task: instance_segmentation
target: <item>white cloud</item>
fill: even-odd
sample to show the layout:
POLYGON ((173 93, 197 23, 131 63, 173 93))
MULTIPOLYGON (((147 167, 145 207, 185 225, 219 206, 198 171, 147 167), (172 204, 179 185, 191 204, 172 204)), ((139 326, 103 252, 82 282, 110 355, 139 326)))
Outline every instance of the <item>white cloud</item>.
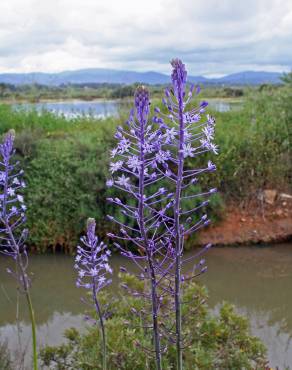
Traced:
POLYGON ((250 69, 263 70, 287 70, 291 69, 292 51, 292 4, 291 0, 247 0, 238 2, 233 0, 146 0, 52 0, 48 1, 30 0, 3 0, 0 5, 0 72, 35 71, 57 71, 72 69, 96 67, 167 71, 169 59, 176 56, 181 57, 188 65, 193 74, 221 74, 250 69))

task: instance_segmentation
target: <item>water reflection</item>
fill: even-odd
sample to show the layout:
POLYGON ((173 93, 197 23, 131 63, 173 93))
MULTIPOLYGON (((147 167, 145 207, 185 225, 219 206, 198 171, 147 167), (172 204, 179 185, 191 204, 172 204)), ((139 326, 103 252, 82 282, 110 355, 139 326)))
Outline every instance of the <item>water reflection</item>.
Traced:
MULTIPOLYGON (((68 312, 62 314, 56 311, 42 324, 38 324, 37 329, 38 349, 46 345, 61 345, 64 341, 64 334, 65 330, 71 327, 75 327, 81 332, 85 329, 84 316, 81 314, 74 315, 68 312)), ((24 363, 28 370, 30 369, 31 359, 31 325, 25 321, 20 321, 19 325, 13 324, 7 324, 0 327, 0 335, 1 339, 7 340, 8 347, 12 355, 13 360, 17 363, 20 358, 24 358, 24 363)))
MULTIPOLYGON (((77 118, 81 116, 99 118, 105 118, 113 116, 117 116, 120 110, 129 109, 129 101, 117 101, 103 100, 89 101, 76 100, 72 101, 47 102, 35 103, 31 103, 15 104, 13 105, 15 109, 19 109, 30 110, 35 109, 39 112, 46 111, 52 112, 58 115, 62 115, 69 119, 77 118)), ((239 101, 232 101, 221 99, 208 99, 210 108, 220 112, 227 112, 227 111, 240 109, 242 103, 239 101)))
POLYGON ((73 101, 46 102, 36 103, 31 103, 15 104, 13 108, 18 109, 31 110, 35 109, 39 112, 45 111, 49 111, 55 114, 64 116, 69 119, 77 118, 81 116, 97 118, 105 118, 113 116, 117 116, 121 105, 119 102, 115 101, 106 100, 90 101, 90 102, 79 100, 73 101))
MULTIPOLYGON (((292 244, 287 244, 271 247, 215 248, 209 251, 207 256, 208 272, 200 278, 201 282, 207 285, 210 294, 209 303, 211 309, 217 311, 221 301, 226 300, 235 304, 238 311, 248 316, 251 323, 252 332, 263 340, 267 347, 271 365, 283 367, 292 364, 292 297, 291 293, 292 279, 292 244)), ((38 327, 39 338, 42 344, 58 344, 62 342, 62 334, 65 329, 72 326, 79 328, 85 327, 82 314, 85 308, 80 301, 83 291, 75 287, 75 272, 72 267, 73 259, 65 255, 31 256, 30 270, 34 272, 32 296, 35 308, 38 327)), ((4 268, 9 261, 1 257, 0 262, 0 338, 7 338, 11 349, 17 349, 17 333, 15 321, 16 309, 16 302, 15 283, 5 272, 4 268)), ((25 346, 30 336, 30 328, 25 303, 21 297, 19 306, 23 330, 21 338, 25 346)), ((116 272, 120 263, 129 269, 132 264, 117 256, 113 256, 113 264, 116 272)), ((117 277, 114 277, 113 287, 117 287, 117 277)))

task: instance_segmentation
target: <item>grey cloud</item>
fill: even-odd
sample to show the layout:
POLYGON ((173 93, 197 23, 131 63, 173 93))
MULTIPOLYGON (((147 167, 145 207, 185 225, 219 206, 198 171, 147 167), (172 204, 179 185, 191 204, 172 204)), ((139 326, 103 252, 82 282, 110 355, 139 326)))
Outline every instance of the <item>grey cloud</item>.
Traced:
MULTIPOLYGON (((207 2, 202 0, 148 0, 150 8, 156 4, 156 12, 141 11, 137 3, 129 0, 115 3, 111 0, 106 2, 73 0, 51 0, 51 4, 29 0, 32 8, 24 10, 15 19, 12 11, 7 14, 0 12, 0 69, 21 70, 24 65, 26 69, 38 68, 45 71, 81 67, 103 67, 148 70, 153 66, 163 72, 168 71, 168 61, 175 56, 179 56, 196 69, 200 74, 233 72, 246 67, 288 70, 291 66, 292 50, 289 46, 292 42, 292 3, 284 0, 246 0, 242 3, 231 0, 211 0, 207 2), (290 14, 291 23, 282 20, 290 14), (119 4, 127 9, 118 8, 119 4)), ((13 0, 14 3, 24 4, 19 0, 13 0)))

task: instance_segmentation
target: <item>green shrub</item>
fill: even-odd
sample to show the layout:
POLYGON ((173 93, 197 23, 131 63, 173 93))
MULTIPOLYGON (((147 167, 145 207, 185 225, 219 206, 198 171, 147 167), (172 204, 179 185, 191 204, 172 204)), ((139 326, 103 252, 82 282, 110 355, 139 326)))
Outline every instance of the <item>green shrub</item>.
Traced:
MULTIPOLYGON (((197 306, 194 314, 189 306, 185 306, 183 314, 187 316, 184 326, 184 331, 186 335, 188 344, 184 351, 184 366, 185 370, 206 369, 229 370, 233 369, 266 369, 265 349, 260 340, 250 335, 248 323, 246 319, 236 314, 233 306, 224 302, 218 316, 209 312, 206 302, 207 296, 206 289, 194 283, 190 283, 184 293, 183 301, 195 300, 197 306)), ((138 311, 146 305, 141 299, 126 295, 115 298, 107 295, 103 297, 104 302, 110 302, 109 315, 106 321, 108 356, 108 369, 138 370, 153 369, 154 365, 153 361, 141 347, 151 348, 151 333, 141 327, 141 319, 129 311, 132 306, 138 311)), ((74 328, 65 333, 67 343, 57 347, 46 347, 41 350, 40 356, 43 363, 51 369, 101 369, 100 333, 97 327, 89 327, 85 334, 79 334, 74 328)), ((176 360, 174 347, 168 343, 168 349, 163 358, 163 369, 175 369, 176 360)), ((143 290, 144 283, 129 275, 124 278, 128 286, 135 285, 135 289, 143 290)), ((168 317, 162 314, 165 324, 168 317)))
POLYGON ((37 146, 35 156, 29 160, 26 166, 26 173, 27 189, 26 200, 28 208, 28 225, 31 237, 30 242, 40 250, 44 250, 49 246, 59 245, 69 248, 76 244, 79 235, 81 234, 85 219, 89 216, 97 219, 100 232, 105 232, 104 223, 104 215, 106 211, 106 193, 105 182, 107 167, 109 142, 113 138, 112 126, 100 128, 96 127, 90 133, 82 132, 58 135, 40 140, 37 146))

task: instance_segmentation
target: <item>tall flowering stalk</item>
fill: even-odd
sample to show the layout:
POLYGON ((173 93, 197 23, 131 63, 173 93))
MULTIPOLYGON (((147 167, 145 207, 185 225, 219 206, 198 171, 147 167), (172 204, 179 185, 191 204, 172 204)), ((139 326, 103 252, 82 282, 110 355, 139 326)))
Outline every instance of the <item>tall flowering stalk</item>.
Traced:
POLYGON ((13 156, 15 151, 13 147, 14 143, 15 134, 12 129, 6 135, 0 147, 0 252, 13 258, 16 263, 16 267, 15 271, 7 268, 7 272, 14 276, 17 280, 20 288, 25 294, 29 310, 32 330, 33 364, 35 370, 38 368, 37 359, 36 334, 36 328, 34 312, 30 295, 30 280, 27 273, 28 261, 27 249, 25 244, 28 234, 28 230, 23 227, 26 221, 25 213, 26 209, 21 191, 26 186, 22 178, 23 174, 23 170, 18 170, 18 163, 12 163, 13 156))
POLYGON ((107 278, 108 273, 112 275, 112 270, 108 262, 109 257, 111 253, 103 242, 99 242, 95 233, 96 227, 95 219, 89 218, 87 222, 87 234, 81 238, 82 246, 77 246, 77 254, 75 260, 75 267, 78 272, 78 277, 76 283, 77 287, 83 287, 91 291, 92 298, 94 303, 95 310, 98 318, 101 332, 103 359, 103 370, 106 370, 107 366, 107 360, 106 337, 104 321, 104 314, 97 296, 100 290, 111 283, 111 279, 107 278))
MULTIPOLYGON (((211 189, 203 193, 198 193, 194 187, 198 180, 199 175, 217 169, 210 160, 206 167, 193 169, 189 167, 189 159, 210 151, 217 153, 217 146, 212 143, 215 122, 214 118, 208 115, 203 119, 207 102, 202 102, 198 108, 186 110, 192 98, 194 87, 187 90, 186 80, 187 74, 184 64, 179 60, 173 60, 172 87, 166 90, 163 102, 167 109, 167 114, 160 113, 159 107, 155 109, 156 114, 149 124, 149 92, 143 87, 138 88, 135 94, 135 108, 132 112, 126 128, 119 127, 115 136, 118 140, 118 146, 112 150, 112 157, 117 159, 110 164, 110 170, 114 177, 107 181, 108 187, 114 187, 126 193, 125 200, 111 197, 107 200, 120 207, 122 215, 126 218, 123 222, 111 216, 107 217, 116 223, 120 229, 120 234, 109 234, 109 236, 134 247, 134 253, 122 244, 115 243, 124 255, 132 259, 141 270, 140 279, 150 281, 151 294, 133 293, 151 301, 152 325, 154 349, 157 369, 161 369, 161 355, 162 349, 161 338, 165 336, 170 343, 176 343, 177 353, 177 369, 182 370, 182 351, 183 347, 182 322, 182 284, 206 271, 204 258, 195 264, 191 275, 182 276, 182 264, 191 259, 183 259, 183 244, 186 237, 209 223, 207 215, 199 216, 209 202, 206 198, 198 204, 198 200, 215 193, 217 189, 211 189), (167 184, 167 189, 158 185, 161 180, 163 185, 167 184), (159 315, 163 317, 168 320, 159 320, 159 315), (168 328, 164 321, 170 322, 168 328), (174 311, 175 319, 171 319, 174 311)), ((197 258, 211 246, 207 246, 192 258, 197 258)))
MULTIPOLYGON (((136 296, 140 294, 143 299, 150 302, 150 309, 152 320, 151 325, 145 325, 145 330, 150 328, 152 331, 156 368, 161 370, 161 338, 162 334, 159 325, 159 314, 163 304, 163 297, 167 292, 162 283, 172 266, 170 262, 171 245, 169 245, 169 232, 165 228, 168 220, 167 211, 171 206, 171 200, 172 194, 168 193, 165 188, 159 186, 159 182, 166 179, 165 170, 170 153, 162 148, 164 138, 160 130, 155 128, 153 123, 149 123, 149 91, 141 85, 135 92, 134 110, 132 110, 126 128, 119 127, 115 136, 118 140, 118 146, 112 150, 111 157, 117 159, 111 163, 110 168, 113 177, 107 181, 107 185, 121 190, 125 193, 125 202, 118 198, 109 198, 108 201, 120 207, 121 213, 126 219, 125 223, 111 216, 107 217, 116 223, 120 230, 119 234, 109 234, 110 237, 120 242, 114 244, 120 249, 122 254, 134 261, 141 271, 139 278, 149 282, 150 293, 142 294, 138 292, 133 292, 136 296), (132 250, 119 243, 126 243, 132 245, 132 250)), ((144 317, 148 314, 143 312, 144 317)))
MULTIPOLYGON (((203 118, 208 102, 201 102, 200 106, 196 108, 188 108, 193 94, 194 85, 187 92, 187 72, 184 65, 178 58, 171 62, 173 68, 171 77, 172 83, 171 89, 166 89, 164 102, 169 114, 161 114, 159 108, 155 111, 159 114, 153 120, 159 123, 166 133, 171 131, 173 135, 172 139, 169 144, 171 156, 169 160, 172 169, 168 171, 168 177, 170 181, 175 184, 175 193, 173 207, 172 239, 175 245, 175 306, 176 326, 177 369, 181 370, 183 365, 182 356, 182 304, 181 299, 182 295, 181 290, 184 279, 181 272, 183 260, 183 248, 184 240, 187 236, 196 231, 210 222, 205 214, 196 220, 197 212, 203 210, 208 203, 208 200, 203 201, 199 204, 195 204, 192 208, 187 206, 198 198, 207 197, 216 191, 216 189, 211 189, 204 193, 193 193, 193 185, 198 182, 198 176, 204 173, 216 170, 215 166, 210 160, 205 168, 199 168, 191 169, 189 166, 189 159, 198 157, 199 155, 210 151, 217 154, 217 146, 212 143, 214 133, 215 119, 208 114, 203 118)), ((204 259, 196 267, 202 266, 204 259)), ((204 272, 207 268, 203 267, 200 272, 204 272)), ((199 94, 199 87, 195 92, 199 94)), ((203 251, 209 248, 209 244, 203 251)))

